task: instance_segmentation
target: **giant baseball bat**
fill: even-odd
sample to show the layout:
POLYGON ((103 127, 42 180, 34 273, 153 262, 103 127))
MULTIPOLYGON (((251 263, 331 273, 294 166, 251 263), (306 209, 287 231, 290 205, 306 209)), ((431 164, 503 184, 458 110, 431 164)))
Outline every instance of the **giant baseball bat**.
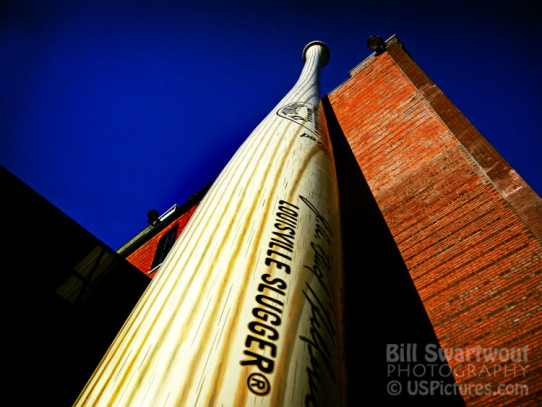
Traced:
POLYGON ((303 52, 304 67, 299 79, 292 89, 245 141, 214 183, 169 254, 158 274, 151 282, 76 401, 76 405, 153 406, 245 406, 252 405, 285 406, 344 405, 344 381, 341 312, 342 279, 338 193, 334 160, 319 93, 320 70, 329 61, 329 50, 323 42, 308 43, 303 52))

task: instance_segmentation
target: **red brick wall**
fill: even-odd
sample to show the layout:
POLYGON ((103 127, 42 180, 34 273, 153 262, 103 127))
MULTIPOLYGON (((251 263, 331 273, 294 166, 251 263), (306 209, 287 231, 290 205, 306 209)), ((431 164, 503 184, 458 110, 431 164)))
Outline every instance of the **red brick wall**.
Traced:
POLYGON ((542 279, 542 201, 535 193, 412 60, 394 36, 388 43, 388 51, 378 56, 369 57, 351 72, 351 78, 328 95, 333 110, 397 244, 443 348, 491 348, 508 349, 528 347, 527 360, 520 361, 525 371, 515 362, 498 360, 494 363, 482 359, 465 362, 447 358, 458 384, 464 391, 467 385, 491 385, 494 392, 501 383, 529 387, 520 389, 505 388, 515 395, 478 394, 473 386, 463 394, 468 405, 537 405, 542 400, 542 361, 539 350, 542 341, 540 316, 542 279))
POLYGON ((127 260, 136 267, 151 278, 155 275, 159 268, 149 274, 160 238, 176 225, 178 225, 177 238, 181 233, 198 205, 197 203, 189 209, 189 210, 182 214, 170 224, 146 242, 135 251, 126 257, 127 260))

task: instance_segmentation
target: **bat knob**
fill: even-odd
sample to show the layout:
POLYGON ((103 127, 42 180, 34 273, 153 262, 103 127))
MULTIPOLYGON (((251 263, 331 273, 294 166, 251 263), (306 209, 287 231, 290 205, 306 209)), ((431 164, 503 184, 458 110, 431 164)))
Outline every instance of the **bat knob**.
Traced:
POLYGON ((322 68, 326 66, 329 61, 330 57, 330 52, 329 48, 324 42, 320 41, 313 41, 309 43, 308 43, 303 50, 302 57, 304 62, 306 62, 306 55, 307 51, 311 46, 318 45, 322 47, 322 53, 321 66, 322 68))

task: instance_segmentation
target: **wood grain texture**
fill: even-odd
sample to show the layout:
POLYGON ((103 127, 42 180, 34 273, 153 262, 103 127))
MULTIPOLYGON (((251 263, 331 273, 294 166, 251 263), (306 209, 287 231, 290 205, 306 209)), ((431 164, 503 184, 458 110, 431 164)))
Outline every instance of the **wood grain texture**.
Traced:
POLYGON ((303 50, 305 64, 299 79, 292 89, 246 140, 214 183, 164 262, 161 269, 141 298, 77 400, 75 405, 164 406, 259 406, 344 405, 341 310, 342 280, 340 229, 337 185, 332 150, 320 101, 319 86, 320 67, 327 63, 329 52, 324 43, 312 42, 303 50))

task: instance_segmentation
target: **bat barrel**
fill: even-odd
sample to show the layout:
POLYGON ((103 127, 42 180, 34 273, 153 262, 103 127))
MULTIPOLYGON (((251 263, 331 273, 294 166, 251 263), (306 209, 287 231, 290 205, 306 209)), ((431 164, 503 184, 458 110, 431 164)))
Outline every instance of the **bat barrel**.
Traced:
POLYGON ((304 67, 296 84, 250 135, 223 170, 199 206, 80 395, 75 405, 131 406, 227 406, 344 405, 344 371, 342 355, 342 265, 339 205, 334 159, 319 93, 319 70, 329 61, 329 49, 317 40, 307 45, 303 51, 304 67))

